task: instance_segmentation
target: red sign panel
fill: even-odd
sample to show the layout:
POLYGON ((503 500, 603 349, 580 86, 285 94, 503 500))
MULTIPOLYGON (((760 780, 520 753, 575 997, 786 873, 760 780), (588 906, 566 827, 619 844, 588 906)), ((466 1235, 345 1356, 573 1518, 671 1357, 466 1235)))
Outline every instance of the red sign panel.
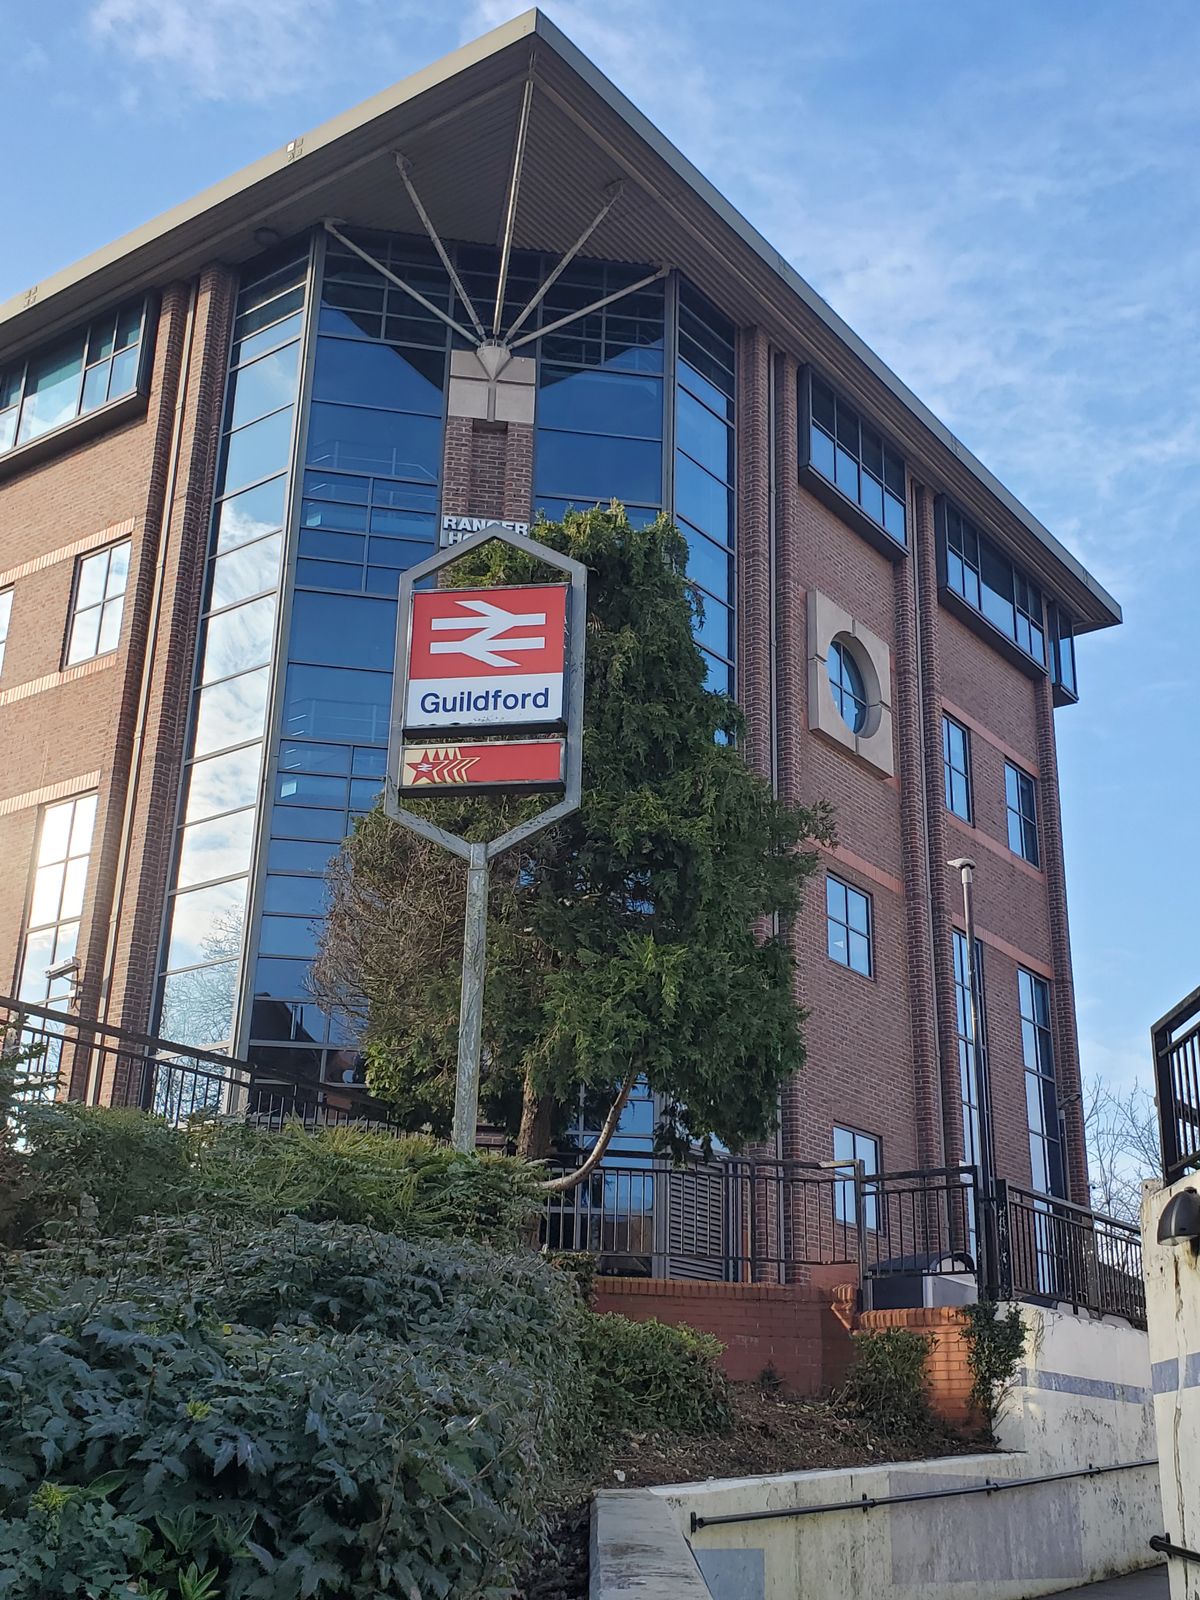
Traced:
POLYGON ((459 728, 491 726, 532 726, 560 721, 563 714, 567 585, 535 585, 470 589, 419 590, 413 593, 404 726, 410 729, 459 728))
POLYGON ((563 783, 564 740, 560 739, 472 743, 406 744, 403 748, 400 773, 400 788, 407 791, 436 790, 454 788, 550 788, 563 783))

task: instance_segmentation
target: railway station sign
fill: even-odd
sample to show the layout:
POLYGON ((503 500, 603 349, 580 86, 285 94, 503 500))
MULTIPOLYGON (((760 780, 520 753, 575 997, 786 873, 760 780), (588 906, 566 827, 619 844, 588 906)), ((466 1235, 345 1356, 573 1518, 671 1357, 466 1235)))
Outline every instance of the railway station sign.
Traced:
POLYGON ((407 683, 403 719, 405 733, 450 729, 488 729, 550 727, 563 722, 568 584, 543 584, 526 586, 419 590, 413 592, 407 647, 407 683))

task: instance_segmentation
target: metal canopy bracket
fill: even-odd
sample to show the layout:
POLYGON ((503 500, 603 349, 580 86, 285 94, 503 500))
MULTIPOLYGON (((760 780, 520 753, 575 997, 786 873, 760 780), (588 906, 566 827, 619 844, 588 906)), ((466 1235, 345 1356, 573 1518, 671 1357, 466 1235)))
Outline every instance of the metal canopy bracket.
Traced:
POLYGON ((475 1148, 479 1093, 483 995, 485 980, 489 865, 494 858, 578 809, 582 787, 582 732, 587 591, 587 569, 583 564, 515 531, 487 528, 405 570, 400 581, 396 652, 384 802, 385 813, 410 831, 465 860, 468 868, 455 1101, 452 1141, 455 1149, 468 1152, 475 1148), (565 775, 563 796, 553 804, 490 841, 468 841, 403 806, 399 781, 404 748, 414 590, 416 585, 494 538, 567 575, 569 582, 567 618, 565 775))

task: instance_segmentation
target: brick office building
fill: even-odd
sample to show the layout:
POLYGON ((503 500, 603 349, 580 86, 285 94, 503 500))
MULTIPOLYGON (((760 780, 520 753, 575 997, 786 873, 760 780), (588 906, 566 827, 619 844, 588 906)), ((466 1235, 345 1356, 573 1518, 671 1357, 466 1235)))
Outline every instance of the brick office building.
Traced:
MULTIPOLYGON (((352 1043, 306 996, 326 860, 381 787, 398 572, 431 551, 448 517, 526 518, 618 496, 636 520, 670 510, 686 533, 707 609, 700 637, 714 683, 734 691, 747 711, 747 756, 789 799, 833 801, 840 837, 794 931, 811 1062, 783 1105, 780 1153, 804 1159, 850 1154, 891 1169, 978 1159, 979 1117, 958 880, 947 859, 977 859, 977 929, 998 1170, 1042 1192, 1087 1199, 1053 714, 1076 697, 1073 636, 1120 621, 1118 606, 551 23, 531 12, 0 307, 0 947, 11 994, 129 1027, 344 1082, 352 1043)), ((124 1088, 101 1073, 72 1091, 106 1099, 124 1088)), ((626 1136, 644 1134, 652 1106, 634 1103, 626 1136)))

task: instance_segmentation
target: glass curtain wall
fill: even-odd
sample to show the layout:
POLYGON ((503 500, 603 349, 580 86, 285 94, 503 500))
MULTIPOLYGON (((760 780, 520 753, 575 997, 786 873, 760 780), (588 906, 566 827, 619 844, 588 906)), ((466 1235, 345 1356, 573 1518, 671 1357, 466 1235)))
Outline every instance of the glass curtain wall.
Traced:
MULTIPOLYGON (((179 844, 164 952, 160 1031, 185 1043, 235 1049, 260 1065, 346 1084, 362 1080, 353 1038, 341 1022, 322 1013, 312 996, 311 967, 320 942, 329 862, 358 817, 376 804, 384 778, 399 576, 437 547, 449 353, 460 340, 439 318, 331 238, 315 245, 320 299, 304 337, 308 245, 258 265, 243 287, 237 310, 179 844), (294 448, 302 381, 304 421, 294 448), (255 925, 244 939, 248 903, 255 925)), ((556 519, 568 508, 621 498, 634 522, 650 522, 665 505, 666 363, 673 364, 675 512, 692 551, 688 570, 705 603, 698 635, 714 686, 733 690, 734 330, 686 284, 679 288, 677 330, 667 308, 676 298, 657 283, 525 347, 539 361, 533 507, 556 519)), ((433 249, 421 239, 360 234, 355 241, 461 323, 466 315, 433 249)), ((555 284, 525 328, 543 327, 646 275, 645 267, 577 261, 555 284)), ((456 246, 454 264, 486 321, 496 292, 497 253, 488 247, 456 246)), ((553 265, 553 258, 516 253, 511 265, 504 322, 521 312, 553 265)))
MULTIPOLYGON (((403 570, 430 555, 436 546, 450 331, 446 324, 333 239, 326 242, 317 329, 281 706, 277 763, 273 772, 260 917, 255 936, 249 1055, 258 1065, 349 1084, 362 1081, 360 1059, 344 1023, 322 1012, 311 996, 310 973, 321 938, 328 864, 358 817, 373 808, 383 786, 392 683, 398 585, 403 570)), ((358 236, 364 248, 447 312, 459 315, 446 275, 430 247, 404 237, 358 236)))
POLYGON ((734 591, 736 419, 735 338, 733 325, 686 283, 679 283, 678 328, 675 381, 674 511, 689 548, 688 573, 700 593, 704 612, 695 632, 705 656, 709 688, 734 693, 735 595, 734 591))
MULTIPOLYGON (((662 280, 547 335, 537 343, 539 357, 534 502, 549 520, 560 520, 567 508, 583 509, 615 499, 622 501, 634 526, 650 524, 663 507, 664 367, 665 296, 662 280)), ((547 326, 647 276, 647 268, 576 261, 558 279, 541 304, 541 325, 547 326)))
POLYGON ((157 1028, 167 1038, 199 1047, 228 1048, 232 1043, 274 648, 276 613, 300 372, 309 247, 306 241, 249 267, 237 300, 192 703, 189 758, 184 772, 173 887, 168 904, 157 1028))

